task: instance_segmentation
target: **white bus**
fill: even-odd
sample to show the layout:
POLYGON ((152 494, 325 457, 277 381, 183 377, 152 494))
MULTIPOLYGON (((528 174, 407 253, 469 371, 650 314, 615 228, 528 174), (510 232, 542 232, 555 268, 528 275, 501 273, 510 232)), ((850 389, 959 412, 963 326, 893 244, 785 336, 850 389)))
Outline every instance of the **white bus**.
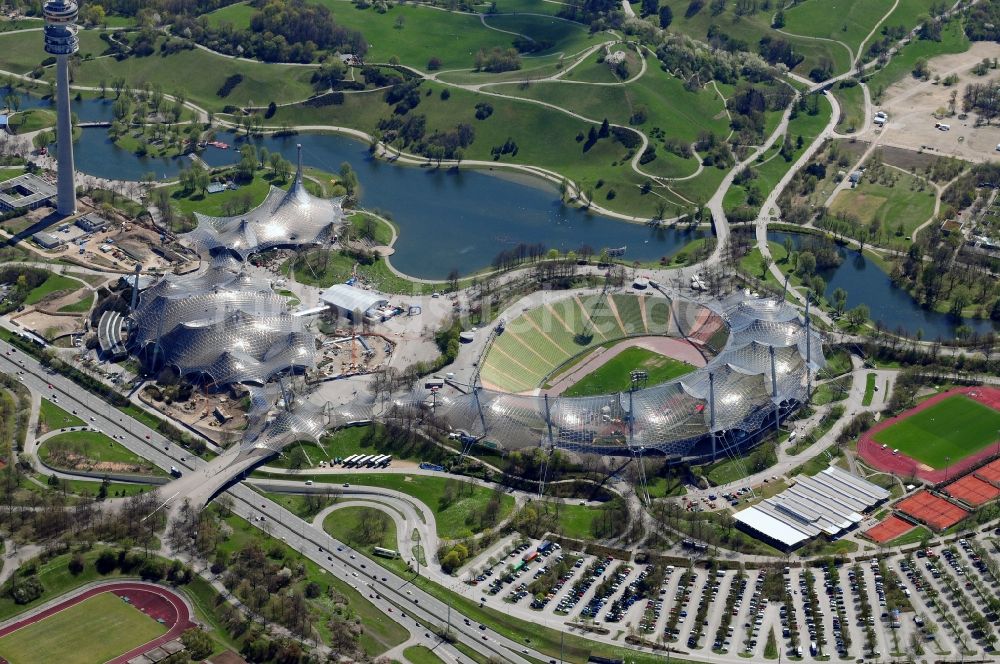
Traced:
POLYGON ((387 456, 388 455, 379 455, 373 458, 374 459, 369 460, 368 465, 372 467, 377 467, 381 465, 387 456))
POLYGON ((343 459, 341 463, 345 468, 353 464, 353 463, 360 455, 354 454, 356 455, 351 455, 343 459))
POLYGON ((392 455, 385 455, 385 456, 379 465, 382 467, 387 467, 391 464, 392 460, 392 455))
POLYGON ((364 455, 359 458, 355 460, 354 465, 359 468, 366 466, 367 462, 373 457, 370 455, 364 455))

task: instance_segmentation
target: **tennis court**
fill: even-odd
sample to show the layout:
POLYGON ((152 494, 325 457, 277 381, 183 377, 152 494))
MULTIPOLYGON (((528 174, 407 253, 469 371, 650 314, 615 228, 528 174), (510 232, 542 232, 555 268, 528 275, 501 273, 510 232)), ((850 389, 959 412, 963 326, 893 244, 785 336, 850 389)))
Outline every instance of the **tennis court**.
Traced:
POLYGON ((973 475, 967 475, 945 487, 945 492, 973 507, 978 507, 1000 496, 1000 490, 989 483, 977 478, 973 475))
POLYGON ((863 533, 877 543, 883 543, 891 541, 915 528, 915 525, 894 515, 892 515, 863 533))
POLYGON ((896 506, 897 510, 921 522, 938 531, 943 530, 961 521, 968 516, 969 512, 946 500, 923 490, 899 502, 896 506))
POLYGON ((980 468, 974 472, 974 475, 980 479, 1000 488, 1000 458, 980 468))

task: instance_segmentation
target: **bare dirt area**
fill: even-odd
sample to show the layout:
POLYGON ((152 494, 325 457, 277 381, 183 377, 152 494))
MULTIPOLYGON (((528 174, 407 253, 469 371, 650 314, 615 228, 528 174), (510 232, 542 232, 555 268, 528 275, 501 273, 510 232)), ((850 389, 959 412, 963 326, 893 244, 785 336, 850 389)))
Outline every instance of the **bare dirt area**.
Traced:
POLYGON ((73 332, 83 331, 83 317, 78 315, 51 315, 34 309, 17 318, 16 322, 22 327, 50 341, 59 336, 73 332))
POLYGON ((863 138, 873 140, 881 134, 881 145, 929 153, 935 155, 952 156, 974 162, 981 162, 995 158, 998 154, 996 149, 1000 141, 1000 125, 988 125, 976 126, 976 116, 971 114, 965 119, 959 119, 963 91, 968 83, 984 81, 989 77, 978 77, 970 70, 984 58, 1000 58, 1000 46, 994 43, 977 42, 965 53, 939 56, 928 61, 933 77, 928 81, 919 81, 909 76, 887 89, 883 96, 883 103, 876 108, 888 113, 889 121, 883 129, 873 125, 863 138), (934 84, 933 78, 939 75, 941 79, 953 74, 959 77, 955 85, 934 84), (956 116, 949 113, 951 93, 957 93, 956 116), (951 127, 946 131, 935 127, 936 123, 943 123, 951 127))

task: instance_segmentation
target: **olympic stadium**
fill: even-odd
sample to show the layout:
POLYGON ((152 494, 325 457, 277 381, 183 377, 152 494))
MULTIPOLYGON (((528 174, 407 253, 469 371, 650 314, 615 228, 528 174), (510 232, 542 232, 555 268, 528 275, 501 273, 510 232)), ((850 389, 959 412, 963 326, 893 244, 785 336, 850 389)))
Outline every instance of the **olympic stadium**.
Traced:
MULTIPOLYGON (((692 461, 710 460, 748 448, 809 399, 810 375, 825 366, 821 337, 798 311, 786 303, 738 292, 722 300, 697 300, 675 294, 656 303, 665 308, 656 315, 660 334, 679 337, 705 351, 706 364, 677 379, 650 387, 590 397, 547 396, 542 388, 516 393, 485 387, 478 377, 470 387, 450 383, 446 389, 420 388, 395 403, 395 409, 431 411, 439 421, 485 444, 508 450, 549 446, 578 452, 604 455, 659 454, 692 461)), ((488 371, 491 350, 508 331, 499 325, 477 365, 488 371)))

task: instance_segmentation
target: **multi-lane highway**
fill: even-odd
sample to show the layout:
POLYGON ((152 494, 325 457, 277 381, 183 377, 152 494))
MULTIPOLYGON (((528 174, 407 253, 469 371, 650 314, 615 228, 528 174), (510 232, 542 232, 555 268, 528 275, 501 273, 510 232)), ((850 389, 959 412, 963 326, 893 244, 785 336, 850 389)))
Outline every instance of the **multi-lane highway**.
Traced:
MULTIPOLYGON (((237 484, 227 491, 233 499, 235 512, 256 526, 279 538, 336 577, 355 587, 364 595, 378 595, 370 599, 386 616, 402 625, 449 661, 468 663, 474 661, 450 645, 443 643, 427 628, 417 622, 433 627, 443 627, 450 615, 451 632, 457 641, 479 653, 517 664, 528 664, 526 657, 545 662, 553 661, 546 655, 479 625, 405 579, 401 579, 376 564, 354 553, 346 546, 245 485, 237 484)), ((181 478, 158 489, 168 506, 205 470, 206 462, 173 443, 157 432, 124 414, 62 375, 50 373, 28 354, 0 340, 0 371, 18 377, 30 390, 55 401, 66 411, 74 411, 92 427, 117 438, 128 450, 140 455, 166 470, 175 465, 186 474, 181 478)))

